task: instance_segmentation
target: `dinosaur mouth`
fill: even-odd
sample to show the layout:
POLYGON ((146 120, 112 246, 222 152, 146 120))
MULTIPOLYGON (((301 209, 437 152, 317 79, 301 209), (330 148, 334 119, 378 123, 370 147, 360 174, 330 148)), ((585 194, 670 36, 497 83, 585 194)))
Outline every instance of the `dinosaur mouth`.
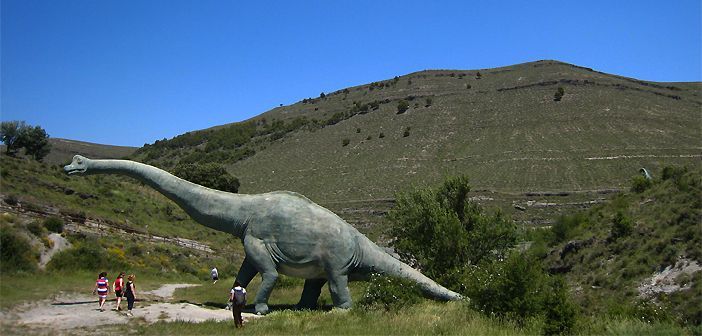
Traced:
POLYGON ((87 169, 85 168, 77 168, 71 167, 70 165, 64 167, 64 171, 69 175, 85 173, 87 169))

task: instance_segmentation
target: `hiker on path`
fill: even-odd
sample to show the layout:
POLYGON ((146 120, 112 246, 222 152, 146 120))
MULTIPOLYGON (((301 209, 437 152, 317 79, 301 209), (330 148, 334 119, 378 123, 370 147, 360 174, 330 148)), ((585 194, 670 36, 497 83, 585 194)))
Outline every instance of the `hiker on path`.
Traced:
POLYGON ((93 292, 93 294, 97 294, 99 297, 99 309, 101 312, 105 310, 103 307, 107 297, 109 290, 109 280, 105 277, 107 277, 107 272, 101 272, 98 276, 93 292))
POLYGON ((215 285, 218 280, 218 271, 216 267, 214 267, 211 271, 211 277, 213 281, 213 285, 214 283, 215 285))
POLYGON ((124 280, 125 273, 121 271, 113 284, 113 292, 115 293, 116 299, 116 306, 115 310, 120 311, 121 309, 120 305, 122 300, 124 296, 124 291, 125 287, 124 280))
POLYGON ((237 280, 230 292, 230 296, 229 300, 232 304, 232 311, 235 322, 236 329, 243 326, 243 321, 241 313, 244 308, 246 304, 246 291, 237 280))
POLYGON ((132 311, 136 297, 135 285, 134 282, 135 276, 134 274, 130 274, 127 278, 127 282, 125 291, 125 295, 127 299, 128 305, 128 309, 127 316, 131 317, 132 315, 133 317, 132 311))

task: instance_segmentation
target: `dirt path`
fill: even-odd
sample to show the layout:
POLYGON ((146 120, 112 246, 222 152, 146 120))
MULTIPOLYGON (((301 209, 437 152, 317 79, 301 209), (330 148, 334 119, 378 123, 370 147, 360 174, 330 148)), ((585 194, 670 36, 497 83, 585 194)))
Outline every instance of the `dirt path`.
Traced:
MULTIPOLYGON (((102 312, 98 310, 98 304, 95 296, 81 295, 69 295, 65 294, 54 299, 25 304, 16 308, 11 311, 0 314, 0 320, 4 331, 24 333, 30 330, 35 333, 42 334, 79 334, 97 325, 127 324, 131 319, 136 319, 143 323, 153 323, 159 321, 184 321, 196 323, 208 320, 227 321, 233 321, 231 311, 224 309, 209 309, 188 303, 152 302, 157 301, 166 301, 171 298, 176 289, 194 286, 199 286, 192 284, 167 284, 153 291, 144 292, 141 297, 146 302, 137 302, 133 311, 134 317, 127 317, 124 311, 111 310, 115 307, 115 301, 108 301, 105 305, 106 310, 102 312)), ((259 317, 253 314, 243 313, 245 320, 259 317)), ((122 308, 126 310, 126 301, 122 303, 122 308)))

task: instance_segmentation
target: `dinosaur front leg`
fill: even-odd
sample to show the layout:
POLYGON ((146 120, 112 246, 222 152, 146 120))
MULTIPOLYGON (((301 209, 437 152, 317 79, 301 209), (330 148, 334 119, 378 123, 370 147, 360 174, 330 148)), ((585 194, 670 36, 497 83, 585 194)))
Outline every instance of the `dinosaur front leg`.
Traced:
POLYGON ((249 258, 245 257, 237 275, 236 280, 243 288, 247 287, 250 282, 255 276, 258 272, 249 260, 249 258))
POLYGON ((328 273, 329 287, 333 302, 335 307, 340 308, 347 309, 352 307, 352 301, 348 287, 348 276, 346 275, 335 272, 333 273, 328 273))
POLYGON ((319 297, 321 293, 321 289, 327 281, 326 279, 306 279, 305 281, 303 290, 301 298, 297 305, 297 309, 315 309, 317 306, 317 302, 319 297))
POLYGON ((277 267, 271 256, 265 246, 262 240, 249 236, 244 239, 244 247, 246 254, 246 260, 262 275, 262 282, 255 298, 255 310, 257 314, 265 314, 269 311, 267 303, 278 276, 277 267))

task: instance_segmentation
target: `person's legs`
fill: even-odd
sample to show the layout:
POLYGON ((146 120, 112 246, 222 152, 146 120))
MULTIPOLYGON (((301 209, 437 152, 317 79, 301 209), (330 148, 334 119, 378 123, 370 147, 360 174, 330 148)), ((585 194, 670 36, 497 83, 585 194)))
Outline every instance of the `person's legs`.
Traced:
POLYGON ((134 302, 134 296, 129 295, 127 296, 128 306, 128 316, 131 316, 132 314, 131 312, 133 308, 134 302))
POLYGON ((118 311, 122 309, 120 307, 122 298, 122 294, 121 292, 117 292, 119 293, 116 293, 116 310, 118 311))

